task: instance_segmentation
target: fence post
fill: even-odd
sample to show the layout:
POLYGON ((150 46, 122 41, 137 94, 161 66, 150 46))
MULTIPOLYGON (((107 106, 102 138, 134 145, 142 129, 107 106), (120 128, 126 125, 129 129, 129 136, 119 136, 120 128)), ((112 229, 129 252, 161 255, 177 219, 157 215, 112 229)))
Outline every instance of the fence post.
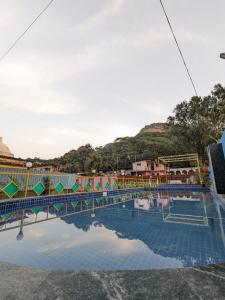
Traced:
POLYGON ((30 175, 29 170, 26 177, 25 191, 25 197, 27 197, 28 190, 29 186, 29 179, 30 175))
POLYGON ((49 178, 49 182, 48 191, 48 195, 52 194, 51 193, 51 185, 52 181, 52 177, 50 174, 49 178))

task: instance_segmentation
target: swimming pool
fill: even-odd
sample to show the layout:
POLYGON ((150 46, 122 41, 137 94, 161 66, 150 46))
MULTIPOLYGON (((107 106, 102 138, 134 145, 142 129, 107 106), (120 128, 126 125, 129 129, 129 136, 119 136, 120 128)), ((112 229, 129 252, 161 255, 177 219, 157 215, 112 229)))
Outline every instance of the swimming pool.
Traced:
POLYGON ((202 266, 225 261, 225 239, 224 235, 225 225, 225 214, 222 205, 213 199, 209 193, 164 191, 159 193, 146 192, 136 193, 112 197, 104 197, 73 202, 64 202, 52 205, 35 207, 6 213, 0 216, 0 261, 18 264, 24 266, 47 269, 82 270, 124 270, 157 269, 173 268, 195 266, 202 266))

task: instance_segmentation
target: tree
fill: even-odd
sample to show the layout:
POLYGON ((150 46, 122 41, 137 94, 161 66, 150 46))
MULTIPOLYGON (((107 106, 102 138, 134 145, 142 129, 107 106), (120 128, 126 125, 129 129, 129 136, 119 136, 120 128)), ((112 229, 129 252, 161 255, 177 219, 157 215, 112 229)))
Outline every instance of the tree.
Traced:
POLYGON ((84 167, 85 172, 89 172, 89 174, 92 170, 96 170, 98 173, 101 170, 102 166, 102 158, 100 154, 96 151, 92 152, 87 156, 85 160, 84 167))
POLYGON ((225 88, 221 84, 217 84, 214 88, 210 95, 205 97, 197 97, 195 96, 190 99, 190 101, 184 101, 177 105, 174 110, 174 115, 169 117, 168 120, 169 124, 172 125, 173 133, 178 136, 187 147, 191 148, 195 151, 197 151, 201 156, 204 152, 205 148, 209 143, 217 141, 221 136, 222 132, 225 127, 225 88))

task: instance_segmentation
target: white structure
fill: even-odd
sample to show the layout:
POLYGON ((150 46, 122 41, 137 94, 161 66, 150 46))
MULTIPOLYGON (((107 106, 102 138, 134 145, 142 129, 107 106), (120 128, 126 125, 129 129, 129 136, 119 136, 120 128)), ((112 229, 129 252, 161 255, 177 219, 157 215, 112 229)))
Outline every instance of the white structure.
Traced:
POLYGON ((173 175, 187 175, 196 174, 198 172, 198 168, 196 167, 190 167, 186 168, 167 168, 167 170, 168 174, 173 175))
POLYGON ((11 152, 9 148, 6 144, 3 143, 3 139, 4 138, 0 137, 0 156, 9 157, 14 157, 14 156, 11 152))
POLYGON ((134 208, 139 209, 146 210, 150 210, 151 206, 151 200, 149 199, 144 198, 142 199, 135 199, 134 206, 134 208))
POLYGON ((140 161, 134 162, 132 164, 133 172, 136 172, 145 175, 153 175, 153 176, 158 174, 162 175, 166 175, 166 169, 164 164, 149 160, 144 160, 140 161))

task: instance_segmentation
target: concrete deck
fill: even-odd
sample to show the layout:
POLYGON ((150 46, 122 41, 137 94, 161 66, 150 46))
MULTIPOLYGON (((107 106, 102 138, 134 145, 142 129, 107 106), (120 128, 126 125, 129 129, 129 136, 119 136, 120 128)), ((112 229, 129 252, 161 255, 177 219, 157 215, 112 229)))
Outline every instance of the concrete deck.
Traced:
POLYGON ((0 299, 14 300, 27 299, 31 300, 48 299, 61 299, 65 300, 69 299, 84 300, 90 299, 95 300, 108 299, 113 300, 134 299, 186 299, 225 299, 225 264, 210 266, 206 268, 191 268, 168 270, 125 271, 111 272, 95 271, 51 271, 26 268, 4 263, 0 263, 0 272, 1 276, 0 285, 0 299))

